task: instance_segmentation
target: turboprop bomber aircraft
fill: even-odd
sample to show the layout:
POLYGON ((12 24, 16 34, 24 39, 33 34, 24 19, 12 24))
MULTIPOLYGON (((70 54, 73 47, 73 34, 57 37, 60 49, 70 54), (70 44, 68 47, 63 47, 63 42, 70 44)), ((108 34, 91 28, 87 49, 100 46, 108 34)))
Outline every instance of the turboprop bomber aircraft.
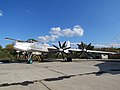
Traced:
POLYGON ((58 41, 58 46, 55 45, 51 46, 47 44, 43 43, 39 43, 38 41, 29 40, 25 41, 9 38, 6 38, 4 39, 11 40, 15 41, 14 45, 14 49, 17 51, 19 51, 28 52, 28 56, 27 60, 29 60, 26 62, 30 62, 31 59, 33 54, 39 55, 43 55, 41 54, 51 52, 56 52, 56 57, 58 57, 58 55, 61 55, 63 59, 67 59, 67 61, 71 61, 72 59, 71 54, 70 56, 71 52, 79 52, 79 56, 80 56, 84 53, 90 57, 94 57, 90 54, 88 53, 93 53, 108 54, 117 54, 114 52, 98 51, 93 50, 89 50, 89 48, 91 45, 91 43, 85 47, 84 46, 82 41, 81 44, 77 44, 78 46, 78 48, 76 49, 72 49, 70 45, 70 42, 69 41, 65 41, 62 45, 60 41, 58 41), (67 57, 68 58, 65 58, 65 54, 67 57))
POLYGON ((21 51, 24 52, 28 52, 28 59, 27 57, 28 61, 26 62, 30 61, 33 54, 38 55, 42 55, 44 53, 53 52, 57 52, 58 53, 57 56, 60 54, 61 54, 63 59, 65 58, 63 54, 65 54, 69 53, 68 50, 68 49, 72 48, 70 47, 70 43, 68 40, 67 42, 65 41, 62 46, 59 40, 59 47, 55 46, 56 45, 50 46, 49 45, 44 43, 40 43, 37 41, 31 41, 33 40, 27 41, 29 40, 25 41, 20 40, 9 38, 4 38, 7 40, 11 40, 15 41, 14 44, 14 48, 17 52, 21 51))

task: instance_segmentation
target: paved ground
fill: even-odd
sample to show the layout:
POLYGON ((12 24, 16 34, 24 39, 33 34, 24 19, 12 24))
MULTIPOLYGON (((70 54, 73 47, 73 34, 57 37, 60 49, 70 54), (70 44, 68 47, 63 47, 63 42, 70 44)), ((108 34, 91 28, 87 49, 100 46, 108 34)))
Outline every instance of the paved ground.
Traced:
POLYGON ((39 63, 35 62, 32 64, 16 63, 4 64, 0 64, 0 90, 120 90, 120 64, 119 59, 117 62, 103 61, 91 61, 81 60, 78 62, 49 62, 39 63))

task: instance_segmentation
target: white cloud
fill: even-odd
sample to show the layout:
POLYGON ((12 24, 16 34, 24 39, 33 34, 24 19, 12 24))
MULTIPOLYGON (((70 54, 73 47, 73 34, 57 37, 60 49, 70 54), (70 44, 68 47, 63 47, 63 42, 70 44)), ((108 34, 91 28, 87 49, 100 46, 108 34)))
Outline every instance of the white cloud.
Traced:
POLYGON ((60 38, 58 36, 52 35, 50 36, 46 35, 44 36, 40 36, 38 37, 40 42, 44 42, 55 41, 55 39, 60 38))
POLYGON ((3 12, 4 11, 0 10, 0 16, 3 16, 3 12))
POLYGON ((61 36, 62 36, 61 32, 61 28, 59 27, 55 28, 51 28, 51 31, 49 33, 54 35, 61 36))
POLYGON ((56 35, 59 36, 65 36, 69 37, 78 36, 82 36, 84 32, 84 30, 80 27, 82 26, 77 25, 75 26, 71 29, 72 28, 67 28, 62 30, 60 27, 55 28, 51 28, 50 34, 56 35))
POLYGON ((64 36, 69 37, 78 36, 82 36, 84 32, 84 30, 79 26, 81 25, 77 25, 72 28, 73 29, 67 28, 62 30, 60 27, 58 27, 54 28, 56 27, 52 28, 51 29, 49 32, 50 36, 46 35, 44 36, 40 36, 38 37, 40 42, 45 42, 54 41, 58 38, 62 36, 63 37, 64 36))

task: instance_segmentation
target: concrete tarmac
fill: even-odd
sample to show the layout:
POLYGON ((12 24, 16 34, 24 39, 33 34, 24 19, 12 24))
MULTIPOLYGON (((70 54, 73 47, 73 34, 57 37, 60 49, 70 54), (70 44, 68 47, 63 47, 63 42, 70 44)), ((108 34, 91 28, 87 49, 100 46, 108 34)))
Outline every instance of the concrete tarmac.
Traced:
POLYGON ((0 64, 0 90, 120 90, 120 60, 116 61, 105 61, 83 60, 79 60, 79 62, 43 62, 41 63, 35 62, 32 64, 18 63, 0 64))

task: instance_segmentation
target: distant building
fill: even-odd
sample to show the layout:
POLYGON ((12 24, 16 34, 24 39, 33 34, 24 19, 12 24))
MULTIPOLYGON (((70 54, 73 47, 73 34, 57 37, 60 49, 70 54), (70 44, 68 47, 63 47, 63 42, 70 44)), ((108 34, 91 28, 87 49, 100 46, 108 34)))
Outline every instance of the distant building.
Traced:
POLYGON ((106 54, 101 54, 101 59, 108 59, 108 55, 106 54))
POLYGON ((108 59, 109 57, 109 55, 107 54, 94 54, 94 58, 97 59, 108 59))

